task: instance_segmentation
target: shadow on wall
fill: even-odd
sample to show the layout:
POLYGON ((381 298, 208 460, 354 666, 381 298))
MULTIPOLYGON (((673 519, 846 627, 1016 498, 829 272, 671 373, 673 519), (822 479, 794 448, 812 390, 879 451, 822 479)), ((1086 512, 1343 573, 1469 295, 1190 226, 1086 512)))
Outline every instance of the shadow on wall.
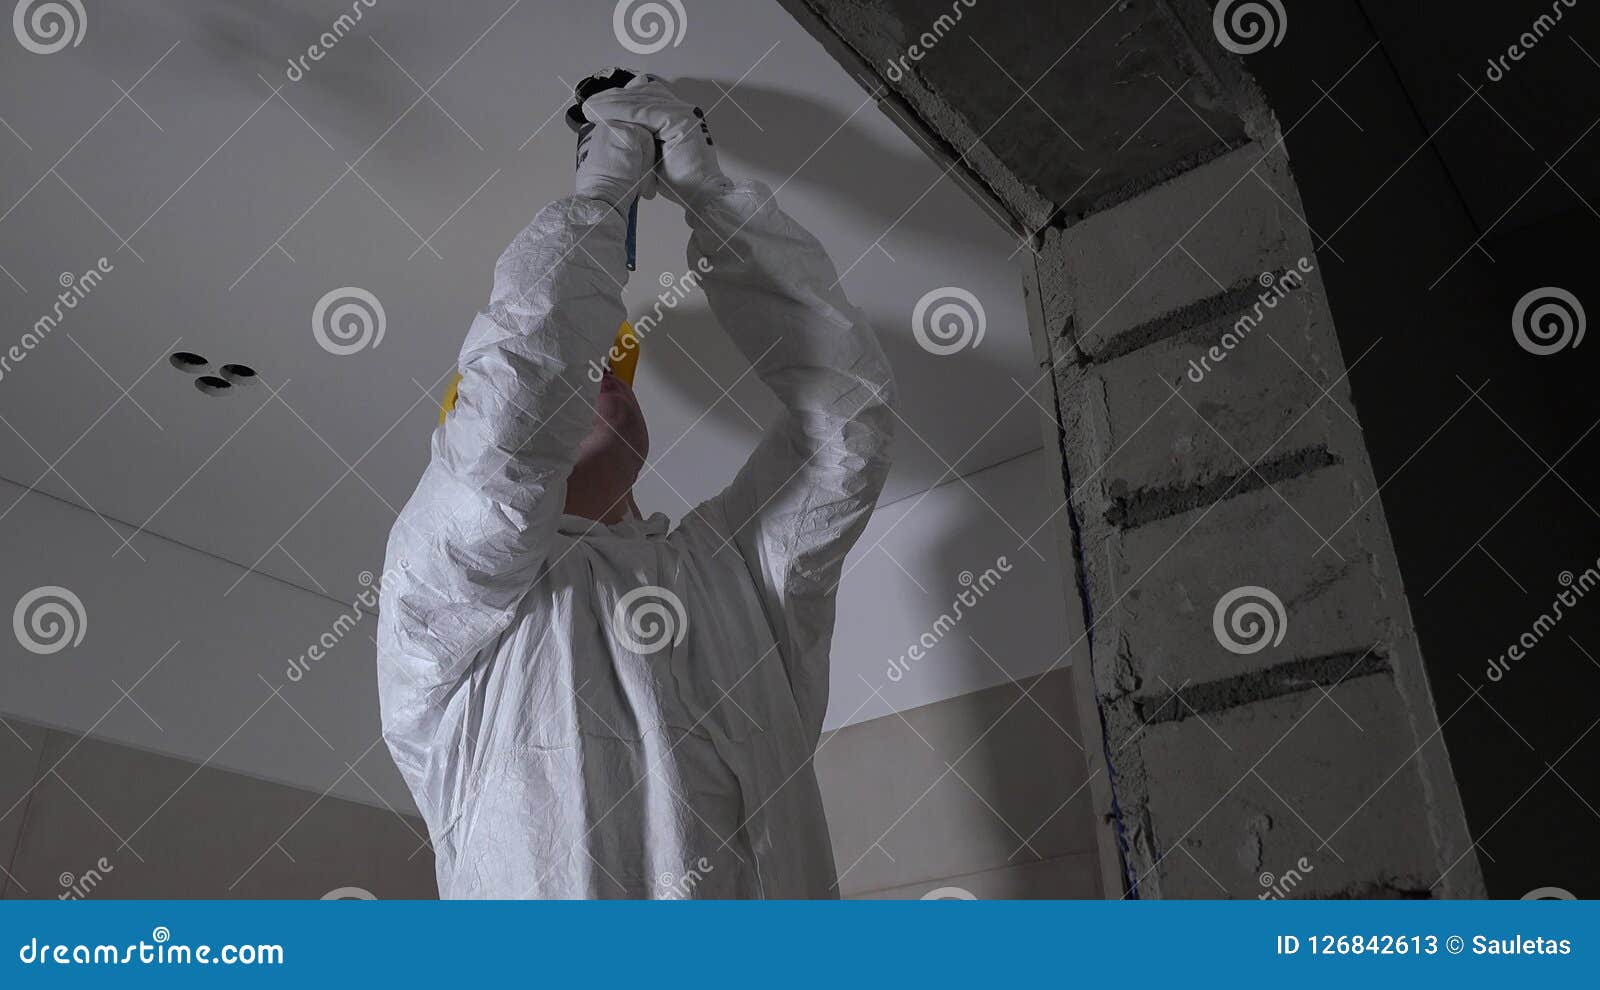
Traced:
MULTIPOLYGON (((860 122, 861 115, 878 113, 868 96, 850 117, 842 120, 838 109, 802 95, 747 81, 736 85, 734 80, 679 78, 666 80, 669 86, 686 100, 706 109, 725 165, 733 170, 741 164, 789 178, 783 181, 812 188, 839 202, 850 214, 871 218, 884 230, 892 225, 907 239, 938 242, 949 238, 949 229, 931 210, 902 207, 909 191, 903 177, 927 170, 929 160, 914 147, 896 148, 877 139, 860 122)), ((959 182, 962 177, 951 174, 950 181, 959 182)))
MULTIPOLYGON (((741 164, 787 178, 781 181, 820 190, 852 214, 873 219, 883 229, 893 226, 908 237, 942 239, 949 233, 927 210, 905 210, 905 174, 925 171, 927 159, 911 147, 895 147, 876 139, 862 123, 862 115, 876 112, 869 97, 849 115, 811 98, 749 81, 679 77, 666 81, 684 99, 707 109, 725 164, 734 172, 741 164)), ((198 2, 163 0, 163 10, 150 12, 174 22, 174 35, 191 33, 197 25, 206 39, 195 46, 228 71, 223 77, 254 87, 256 72, 271 83, 281 83, 290 64, 285 56, 303 52, 308 39, 318 39, 328 30, 328 12, 313 5, 280 3, 268 6, 233 0, 198 2)), ((319 59, 308 82, 337 112, 333 121, 317 121, 325 129, 350 135, 351 147, 363 147, 369 137, 359 123, 392 117, 395 103, 395 76, 386 59, 364 51, 361 57, 319 59)), ((371 9, 356 4, 364 12, 362 29, 381 23, 386 33, 399 39, 428 30, 426 21, 380 4, 371 9)), ((573 64, 562 67, 561 77, 576 80, 596 68, 575 54, 573 64)), ((407 159, 387 159, 396 168, 427 172, 428 163, 414 151, 407 159)))
MULTIPOLYGON (((949 391, 965 382, 967 387, 1003 387, 1009 371, 983 348, 969 348, 952 355, 934 355, 920 346, 910 330, 910 314, 871 314, 867 315, 896 377, 898 392, 894 476, 898 490, 918 491, 957 480, 951 464, 965 473, 985 465, 962 464, 957 458, 964 451, 950 448, 930 425, 947 420, 951 404, 961 405, 961 395, 949 391)), ((645 338, 647 374, 696 409, 707 411, 695 429, 709 426, 739 433, 750 448, 778 410, 777 401, 749 368, 749 363, 702 301, 697 307, 676 309, 645 338), (722 390, 737 381, 725 396, 722 390)), ((667 450, 679 437, 651 435, 653 457, 667 450)))
MULTIPOLYGON (((185 36, 199 27, 207 41, 197 45, 206 55, 229 70, 221 78, 238 80, 243 86, 257 82, 252 77, 256 72, 273 84, 282 83, 289 68, 288 56, 303 55, 307 46, 329 32, 331 18, 352 12, 375 22, 381 14, 388 26, 403 32, 410 20, 403 13, 358 1, 333 9, 303 2, 263 4, 240 0, 163 0, 164 12, 150 11, 153 16, 164 16, 174 24, 173 36, 185 36)), ((393 114, 394 80, 369 73, 361 59, 329 59, 316 61, 316 86, 338 99, 351 119, 373 119, 393 114)), ((196 79, 214 80, 219 77, 210 71, 196 74, 196 79)))

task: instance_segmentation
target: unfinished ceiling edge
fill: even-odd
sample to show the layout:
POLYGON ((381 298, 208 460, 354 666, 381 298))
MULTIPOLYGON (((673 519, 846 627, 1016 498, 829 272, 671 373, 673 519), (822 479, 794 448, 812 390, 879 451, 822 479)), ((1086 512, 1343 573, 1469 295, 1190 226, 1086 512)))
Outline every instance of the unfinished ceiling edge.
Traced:
MULTIPOLYGON (((1055 207, 1033 187, 1018 181, 984 145, 979 135, 954 135, 972 137, 965 152, 930 119, 946 118, 957 126, 962 119, 958 112, 946 107, 933 91, 919 85, 908 94, 900 91, 808 0, 778 0, 779 4, 857 81, 891 121, 951 176, 965 178, 957 184, 1014 235, 1028 239, 1049 222, 1055 207), (989 172, 979 168, 967 159, 974 151, 987 161, 989 172)), ((966 129, 952 126, 958 132, 966 129)))

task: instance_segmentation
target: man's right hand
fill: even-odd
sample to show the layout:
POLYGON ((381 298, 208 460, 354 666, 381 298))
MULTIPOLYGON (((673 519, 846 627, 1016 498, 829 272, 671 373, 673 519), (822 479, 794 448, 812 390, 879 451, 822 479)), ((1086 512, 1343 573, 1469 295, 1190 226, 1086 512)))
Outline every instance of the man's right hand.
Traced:
POLYGON ((657 184, 653 169, 656 160, 655 135, 646 127, 628 121, 590 117, 596 122, 586 138, 581 139, 576 181, 577 195, 604 201, 622 214, 636 198, 653 198, 657 184))
POLYGON ((583 104, 588 119, 638 125, 651 131, 661 144, 660 180, 663 191, 675 202, 692 208, 702 198, 724 192, 730 183, 722 171, 703 112, 680 98, 658 77, 640 73, 626 87, 596 93, 583 104))

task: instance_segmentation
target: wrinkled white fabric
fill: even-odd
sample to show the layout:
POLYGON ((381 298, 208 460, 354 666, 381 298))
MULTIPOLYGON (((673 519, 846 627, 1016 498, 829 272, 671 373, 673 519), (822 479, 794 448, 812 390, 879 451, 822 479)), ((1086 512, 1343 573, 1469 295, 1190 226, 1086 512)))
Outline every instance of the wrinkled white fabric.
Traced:
POLYGON ((827 704, 836 585, 847 552, 863 530, 888 472, 892 391, 889 367, 866 321, 835 286, 836 271, 815 239, 775 206, 760 184, 739 182, 697 204, 688 256, 713 266, 703 285, 714 314, 785 407, 724 492, 691 510, 671 532, 664 514, 607 526, 562 514, 567 474, 593 419, 597 385, 588 378, 623 318, 624 221, 605 203, 577 196, 547 206, 499 259, 490 306, 476 318, 460 353, 459 404, 433 437, 431 462, 391 533, 379 621, 378 674, 385 739, 430 828, 441 895, 448 898, 729 897, 836 897, 832 848, 811 762, 827 704), (615 620, 618 603, 639 588, 664 588, 684 606, 682 635, 657 652, 635 651, 649 635, 615 620))

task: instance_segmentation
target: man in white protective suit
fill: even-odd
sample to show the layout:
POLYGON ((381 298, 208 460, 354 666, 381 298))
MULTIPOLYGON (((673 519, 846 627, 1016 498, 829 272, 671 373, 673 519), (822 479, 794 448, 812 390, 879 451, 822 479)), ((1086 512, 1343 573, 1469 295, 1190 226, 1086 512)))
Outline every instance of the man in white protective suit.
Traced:
POLYGON ((836 896, 836 870, 812 762, 827 704, 836 589, 846 555, 865 527, 888 472, 894 382, 865 317, 847 301, 820 243, 777 207, 767 187, 725 177, 700 114, 654 77, 642 76, 583 104, 593 128, 572 196, 545 206, 498 260, 490 305, 477 316, 460 351, 458 404, 432 437, 431 461, 392 530, 381 596, 377 666, 384 736, 431 832, 443 898, 807 898, 836 896), (659 190, 686 209, 690 266, 700 266, 710 309, 784 407, 731 483, 671 528, 663 513, 640 519, 630 492, 648 453, 646 423, 629 385, 610 372, 593 381, 623 316, 625 214, 634 197, 659 190))

